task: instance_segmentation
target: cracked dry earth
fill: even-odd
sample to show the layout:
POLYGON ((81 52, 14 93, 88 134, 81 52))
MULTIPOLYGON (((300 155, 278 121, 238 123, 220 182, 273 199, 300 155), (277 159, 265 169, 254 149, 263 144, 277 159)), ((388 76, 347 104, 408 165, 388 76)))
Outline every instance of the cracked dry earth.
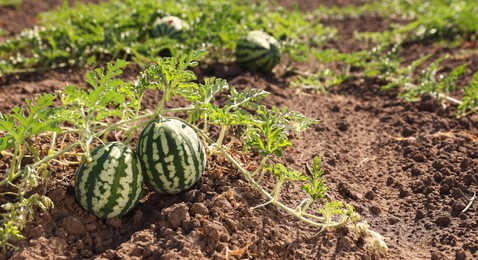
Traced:
MULTIPOLYGON (((198 69, 199 75, 211 75, 227 78, 229 83, 239 88, 250 87, 261 88, 272 93, 265 101, 266 105, 287 106, 308 116, 320 119, 321 123, 304 133, 290 136, 294 146, 285 153, 284 164, 300 171, 316 154, 323 160, 329 196, 354 206, 371 228, 384 236, 389 247, 388 252, 379 254, 367 251, 363 239, 355 240, 346 229, 317 234, 317 230, 297 221, 273 206, 249 209, 265 201, 227 161, 220 157, 210 157, 205 175, 191 190, 172 196, 162 196, 146 191, 139 205, 130 213, 119 219, 101 220, 83 210, 75 200, 73 186, 75 167, 60 167, 54 170, 48 183, 47 195, 54 201, 55 208, 45 213, 38 213, 34 221, 25 228, 26 239, 16 244, 20 250, 0 255, 0 259, 79 259, 84 258, 109 259, 302 259, 478 259, 478 203, 474 203, 462 214, 474 192, 478 191, 478 116, 474 115, 458 119, 454 117, 455 106, 443 107, 427 96, 417 103, 407 103, 399 99, 394 91, 383 92, 379 88, 386 83, 374 79, 352 78, 323 95, 308 92, 289 87, 290 80, 279 70, 275 75, 264 75, 243 71, 234 65, 218 64, 198 69)), ((10 77, 0 82, 0 112, 8 113, 12 107, 39 93, 50 93, 63 87, 66 83, 86 86, 83 76, 86 69, 72 68, 10 77)), ((401 52, 404 57, 415 57, 417 49, 434 48, 437 54, 460 51, 456 49, 442 49, 431 46, 412 45, 401 52)), ((292 204, 301 200, 299 186, 287 185, 281 199, 292 204)), ((241 154, 241 147, 233 147, 234 154, 252 168, 256 166, 256 158, 241 154)), ((478 56, 464 61, 468 65, 466 82, 477 67, 478 56)), ((363 28, 364 18, 346 21, 350 30, 359 25, 363 28)), ((145 106, 152 106, 157 95, 151 93, 145 100, 145 106)), ((334 44, 343 48, 352 48, 350 43, 342 44, 340 38, 334 44)), ((136 71, 126 71, 126 78, 134 79, 136 71)), ((0 156, 0 171, 4 171, 7 166, 0 156)), ((320 65, 312 64, 304 69, 316 69, 320 65)), ((342 21, 327 21, 329 27, 342 21)), ((377 28, 387 29, 383 24, 377 28)))

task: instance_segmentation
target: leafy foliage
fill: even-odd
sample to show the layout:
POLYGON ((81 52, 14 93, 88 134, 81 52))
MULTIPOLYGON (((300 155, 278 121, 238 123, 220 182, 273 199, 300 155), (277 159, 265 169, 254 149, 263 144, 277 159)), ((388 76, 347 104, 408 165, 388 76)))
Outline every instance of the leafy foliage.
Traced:
POLYGON ((133 60, 141 65, 145 65, 160 56, 177 56, 197 49, 214 50, 208 58, 212 60, 230 61, 231 53, 240 37, 252 30, 264 30, 281 40, 284 50, 295 60, 304 60, 308 58, 308 46, 322 45, 334 36, 334 30, 323 27, 317 20, 307 21, 299 11, 290 12, 278 7, 272 9, 265 3, 252 3, 235 0, 193 1, 189 0, 175 1, 170 0, 152 1, 113 0, 104 3, 83 5, 78 3, 71 9, 66 2, 60 9, 42 15, 40 26, 0 43, 0 74, 20 72, 45 68, 84 65, 94 65, 99 62, 118 58, 128 60, 133 60), (157 37, 154 32, 155 21, 168 15, 178 16, 191 26, 182 34, 157 37))
POLYGON ((22 5, 22 0, 0 0, 0 6, 10 7, 14 7, 16 8, 20 7, 21 3, 22 5))
POLYGON ((320 158, 314 156, 312 169, 307 164, 307 170, 310 175, 305 178, 306 182, 302 187, 303 190, 307 192, 312 200, 325 199, 325 195, 327 191, 326 184, 325 186, 325 181, 323 178, 324 171, 322 168, 322 164, 320 158))
POLYGON ((471 113, 476 112, 478 111, 478 72, 475 72, 472 81, 470 85, 464 87, 464 94, 463 101, 458 107, 458 113, 459 115, 463 115, 471 113))

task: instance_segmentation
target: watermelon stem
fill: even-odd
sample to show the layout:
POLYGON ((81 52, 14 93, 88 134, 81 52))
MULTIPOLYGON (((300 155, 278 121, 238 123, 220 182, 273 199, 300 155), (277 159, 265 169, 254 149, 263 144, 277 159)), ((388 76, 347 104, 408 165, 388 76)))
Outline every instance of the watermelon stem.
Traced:
POLYGON ((218 147, 222 147, 223 140, 226 132, 228 128, 226 127, 228 126, 222 126, 218 139, 216 143, 217 148, 218 147))
MULTIPOLYGON (((80 141, 78 141, 61 150, 54 154, 47 156, 35 163, 30 166, 31 169, 34 169, 49 161, 58 157, 72 150, 80 145, 80 141)), ((20 171, 18 172, 13 175, 11 179, 10 178, 0 181, 0 186, 2 186, 8 184, 13 184, 10 182, 12 182, 19 177, 25 174, 28 167, 27 167, 20 171)))

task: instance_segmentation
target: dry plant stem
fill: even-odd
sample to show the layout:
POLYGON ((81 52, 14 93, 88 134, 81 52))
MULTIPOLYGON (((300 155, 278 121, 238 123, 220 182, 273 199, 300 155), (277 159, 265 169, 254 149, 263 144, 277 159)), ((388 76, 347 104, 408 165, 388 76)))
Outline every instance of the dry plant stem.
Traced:
POLYGON ((445 99, 449 101, 458 105, 464 104, 463 103, 463 102, 459 100, 449 96, 445 96, 445 99))
POLYGON ((466 213, 464 212, 468 211, 471 206, 476 198, 476 193, 475 191, 472 197, 469 201, 468 205, 460 212, 462 213, 466 213))

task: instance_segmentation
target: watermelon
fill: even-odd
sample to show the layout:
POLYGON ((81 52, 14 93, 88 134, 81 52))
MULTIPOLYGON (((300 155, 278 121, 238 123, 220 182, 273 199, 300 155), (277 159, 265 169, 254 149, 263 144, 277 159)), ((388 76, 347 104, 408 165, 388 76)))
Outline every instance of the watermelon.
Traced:
POLYGON ((175 16, 164 16, 166 17, 159 18, 154 22, 153 27, 152 33, 153 37, 155 37, 168 36, 172 38, 177 37, 180 33, 189 28, 188 24, 179 18, 175 16))
POLYGON ((106 144, 100 145, 91 152, 91 161, 80 164, 75 177, 75 192, 77 200, 83 208, 100 218, 110 218, 124 215, 134 207, 138 202, 141 196, 144 185, 144 178, 141 172, 141 165, 134 150, 119 142, 112 142, 106 144))
POLYGON ((175 194, 186 190, 196 183, 204 172, 206 164, 206 160, 205 151, 201 140, 193 129, 177 119, 163 119, 149 123, 143 130, 138 138, 137 153, 142 165, 147 183, 157 192, 161 194, 175 194))
POLYGON ((242 37, 238 42, 236 46, 236 62, 242 67, 246 68, 253 67, 257 70, 263 72, 270 72, 280 62, 281 54, 278 44, 274 37, 262 31, 252 31, 248 33, 246 37, 242 37))

